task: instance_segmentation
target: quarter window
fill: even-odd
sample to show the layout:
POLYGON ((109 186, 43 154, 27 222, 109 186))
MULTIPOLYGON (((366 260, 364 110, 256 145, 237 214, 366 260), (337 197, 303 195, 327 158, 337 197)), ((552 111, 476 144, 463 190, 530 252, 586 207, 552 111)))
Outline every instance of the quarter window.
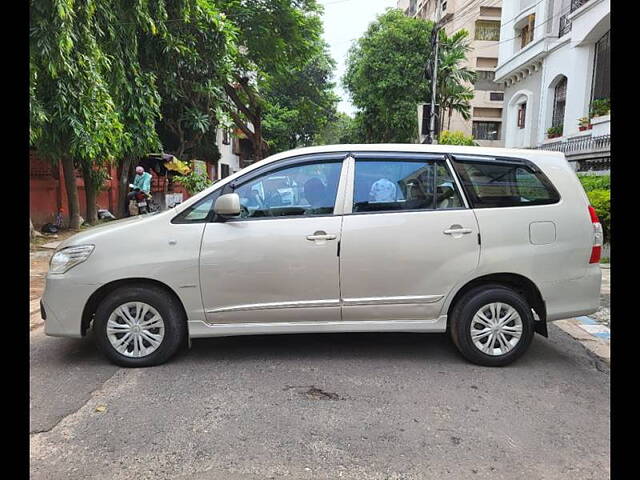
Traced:
POLYGON ((203 223, 208 221, 211 215, 213 206, 215 201, 220 195, 220 190, 216 190, 216 191, 196 203, 172 219, 172 223, 176 224, 195 223, 203 223))
POLYGON ((379 161, 357 160, 355 166, 353 212, 376 212, 391 211, 459 208, 463 206, 460 194, 451 174, 444 163, 431 160, 427 161, 414 160, 404 161, 379 161))
POLYGON ((295 216, 329 215, 333 214, 342 162, 336 162, 304 164, 269 172, 251 180, 234 190, 240 196, 241 218, 295 216))
POLYGON ((457 158, 454 164, 473 208, 505 207, 549 204, 559 202, 559 195, 548 179, 541 173, 521 163, 504 163, 461 160, 457 158))

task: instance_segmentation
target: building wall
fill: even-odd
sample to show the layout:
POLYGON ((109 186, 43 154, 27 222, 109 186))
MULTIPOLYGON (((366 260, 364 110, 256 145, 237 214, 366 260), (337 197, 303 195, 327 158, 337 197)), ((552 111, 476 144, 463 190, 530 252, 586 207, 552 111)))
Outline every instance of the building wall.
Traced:
MULTIPOLYGON (((498 59, 498 41, 476 40, 476 22, 480 21, 501 22, 500 11, 503 2, 499 0, 447 0, 445 9, 442 13, 442 18, 446 21, 444 29, 448 36, 462 29, 469 31, 470 48, 465 66, 475 71, 494 72, 498 59)), ((445 114, 443 129, 461 131, 468 135, 473 133, 473 121, 487 121, 501 123, 503 103, 501 100, 490 100, 490 92, 499 93, 504 89, 502 85, 493 83, 490 88, 474 88, 474 97, 471 103, 471 120, 465 120, 459 113, 453 113, 449 122, 449 114, 445 114)), ((417 0, 415 17, 436 21, 437 13, 437 0, 417 0)), ((481 146, 503 146, 501 126, 499 140, 476 140, 481 146)), ((408 9, 408 3, 400 0, 398 4, 398 8, 408 9)))
POLYGON ((540 91, 542 79, 542 71, 538 70, 520 81, 505 88, 505 102, 503 116, 503 132, 505 144, 504 146, 508 148, 527 148, 535 146, 539 132, 538 119, 540 115, 540 91), (517 124, 517 117, 518 107, 525 100, 527 104, 524 128, 519 128, 517 124))

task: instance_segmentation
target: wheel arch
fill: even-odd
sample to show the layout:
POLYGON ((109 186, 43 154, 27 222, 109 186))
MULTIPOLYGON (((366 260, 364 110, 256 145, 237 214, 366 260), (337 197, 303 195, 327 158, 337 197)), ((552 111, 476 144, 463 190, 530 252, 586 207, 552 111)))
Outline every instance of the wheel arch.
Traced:
POLYGON ((180 307, 186 319, 186 310, 182 301, 176 292, 168 285, 160 281, 147 278, 127 278, 125 279, 120 279, 104 284, 93 293, 87 301, 83 309, 81 321, 81 335, 85 336, 97 309, 100 303, 112 292, 119 288, 126 286, 134 286, 138 287, 151 286, 162 289, 175 299, 180 307))
POLYGON ((534 326, 535 331, 545 337, 548 337, 547 324, 547 315, 545 302, 538 288, 534 282, 521 274, 502 272, 504 273, 493 273, 474 278, 465 284, 452 296, 450 301, 445 305, 449 324, 452 311, 458 300, 470 290, 483 285, 494 284, 502 285, 512 289, 522 295, 541 320, 535 321, 534 326))

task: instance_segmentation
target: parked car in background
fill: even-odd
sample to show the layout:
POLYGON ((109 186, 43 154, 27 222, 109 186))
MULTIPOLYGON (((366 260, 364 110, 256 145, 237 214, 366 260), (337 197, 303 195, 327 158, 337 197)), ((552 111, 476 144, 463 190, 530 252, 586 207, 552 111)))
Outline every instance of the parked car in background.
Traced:
POLYGON ((62 243, 52 259, 41 307, 48 336, 82 337, 92 327, 99 347, 111 361, 127 367, 157 365, 169 359, 188 339, 217 336, 335 332, 447 332, 463 356, 478 365, 501 366, 513 362, 528 349, 535 332, 547 337, 547 321, 593 313, 598 307, 601 276, 598 264, 602 238, 601 227, 578 179, 562 153, 443 145, 342 145, 306 148, 274 155, 220 181, 171 210, 115 222, 76 235, 62 243), (270 201, 269 192, 279 194, 280 201, 270 201))

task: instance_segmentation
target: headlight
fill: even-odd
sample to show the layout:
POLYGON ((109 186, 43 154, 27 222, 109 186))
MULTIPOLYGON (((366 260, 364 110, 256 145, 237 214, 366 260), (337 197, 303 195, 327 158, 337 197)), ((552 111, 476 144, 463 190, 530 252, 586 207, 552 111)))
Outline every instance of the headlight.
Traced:
POLYGON ((60 274, 64 273, 73 267, 85 261, 90 256, 94 249, 94 245, 83 245, 81 246, 67 247, 55 253, 51 258, 49 272, 56 274, 60 274))

